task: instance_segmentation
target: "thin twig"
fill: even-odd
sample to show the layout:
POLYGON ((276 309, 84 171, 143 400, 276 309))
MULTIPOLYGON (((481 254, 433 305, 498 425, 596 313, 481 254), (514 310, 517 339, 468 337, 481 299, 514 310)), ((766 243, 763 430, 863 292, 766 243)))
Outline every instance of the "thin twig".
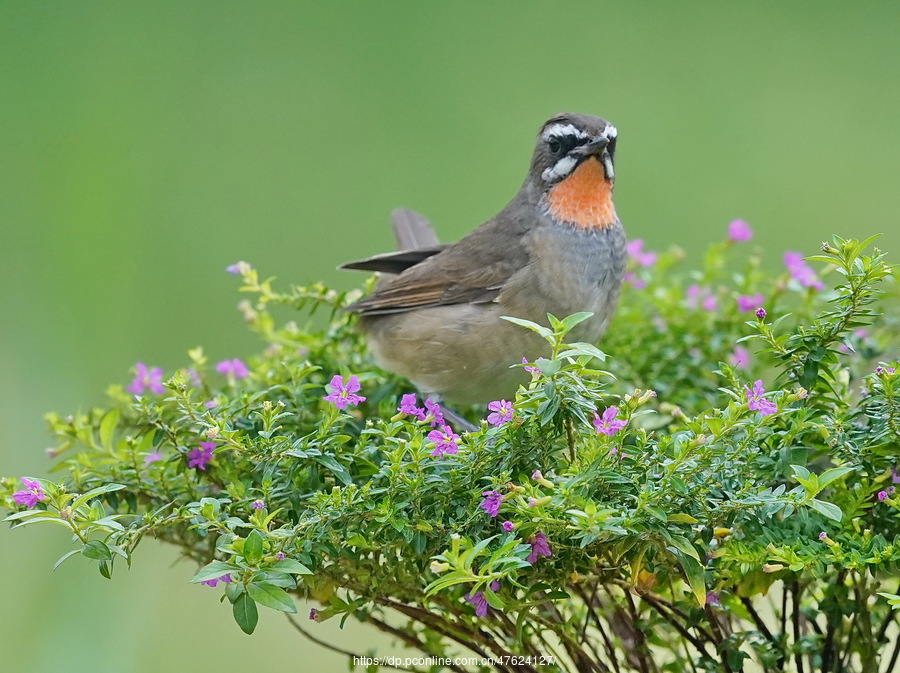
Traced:
MULTIPOLYGON (((340 648, 314 636, 302 628, 292 615, 285 613, 287 618, 297 631, 309 640, 314 643, 329 650, 346 656, 350 659, 356 658, 361 660, 366 656, 340 648)), ((424 673, 416 669, 380 663, 380 666, 410 673, 424 673)))
POLYGON ((795 661, 797 669, 797 673, 804 673, 803 658, 802 652, 798 645, 801 637, 800 618, 800 596, 801 590, 798 582, 794 581, 791 589, 792 599, 792 613, 793 633, 795 653, 795 661))
MULTIPOLYGON (((412 634, 399 628, 393 626, 369 614, 366 618, 366 622, 373 624, 376 628, 401 640, 411 647, 417 649, 430 656, 443 658, 440 654, 432 651, 427 648, 425 644, 420 641, 412 634)), ((466 670, 454 664, 446 664, 445 667, 458 673, 466 673, 466 670)))
POLYGON ((601 636, 610 661, 616 673, 621 673, 617 657, 615 652, 615 648, 600 619, 595 608, 595 602, 599 604, 599 599, 597 595, 600 583, 598 582, 594 589, 594 591, 589 599, 585 593, 581 591, 581 597, 588 607, 589 615, 594 622, 597 629, 601 636))

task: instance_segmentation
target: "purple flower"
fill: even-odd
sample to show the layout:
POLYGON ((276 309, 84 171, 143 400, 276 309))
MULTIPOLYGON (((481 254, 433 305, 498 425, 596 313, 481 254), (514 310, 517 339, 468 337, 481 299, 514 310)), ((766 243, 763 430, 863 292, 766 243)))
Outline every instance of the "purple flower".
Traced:
POLYGON ((513 412, 512 402, 502 399, 501 400, 490 402, 487 409, 495 413, 488 414, 487 421, 490 425, 499 426, 511 420, 513 412))
POLYGON ((162 460, 161 455, 159 451, 155 451, 147 454, 144 458, 145 467, 155 462, 162 460))
POLYGON ((217 405, 216 401, 212 400, 210 400, 206 402, 205 401, 204 406, 205 408, 210 409, 215 408, 217 405))
POLYGON ((734 367, 740 369, 745 369, 749 362, 749 352, 743 346, 737 345, 729 359, 729 363, 734 367))
POLYGON ((211 587, 216 587, 219 582, 227 583, 231 583, 232 579, 230 574, 226 574, 219 577, 208 580, 202 581, 199 583, 211 587))
POLYGON ((616 416, 619 408, 615 407, 608 407, 603 413, 601 417, 595 410, 593 423, 598 434, 613 435, 626 426, 627 422, 624 420, 616 420, 616 416))
POLYGON ((625 283, 629 283, 636 289, 644 289, 646 286, 646 282, 641 278, 637 276, 634 272, 630 271, 626 271, 623 279, 625 283))
POLYGON ((498 492, 492 490, 490 491, 481 492, 484 499, 480 505, 483 510, 493 518, 497 516, 499 511, 500 506, 503 500, 503 496, 498 492))
POLYGON ((285 559, 285 555, 284 553, 279 551, 279 552, 276 553, 276 559, 279 561, 281 561, 285 559))
POLYGON ((475 615, 478 617, 486 617, 488 610, 488 604, 483 593, 479 591, 472 595, 469 593, 464 594, 464 599, 475 607, 475 615))
POLYGON ((404 394, 401 398, 401 403, 398 409, 399 413, 415 416, 418 420, 423 421, 425 420, 425 410, 416 406, 416 396, 413 392, 409 394, 404 394))
POLYGON ((458 450, 458 445, 459 435, 455 434, 450 426, 442 425, 440 430, 436 429, 431 431, 427 436, 428 441, 435 443, 435 447, 431 454, 432 457, 440 457, 442 460, 446 454, 456 454, 458 450))
POLYGON ((728 239, 735 242, 744 242, 750 240, 753 234, 752 230, 746 221, 738 219, 731 222, 728 227, 728 239))
POLYGON ((755 314, 758 320, 764 320, 767 314, 766 310, 761 307, 756 310, 755 314))
POLYGON ((428 420, 432 427, 436 427, 445 425, 445 421, 439 404, 433 401, 432 401, 430 397, 424 401, 426 415, 424 420, 428 420))
POLYGON ((230 360, 225 360, 218 363, 215 368, 220 374, 238 379, 248 376, 248 370, 245 364, 238 358, 234 358, 230 360))
POLYGON ((43 501, 45 498, 45 494, 42 490, 41 486, 39 482, 23 477, 20 479, 25 488, 12 494, 13 500, 20 505, 24 505, 28 508, 34 507, 38 501, 43 501))
POLYGON ((521 362, 524 366, 524 370, 534 375, 536 374, 540 374, 540 370, 537 366, 529 365, 527 358, 523 357, 521 362))
POLYGON ((882 490, 877 493, 877 497, 879 501, 883 501, 887 499, 888 495, 887 491, 886 490, 882 490))
POLYGON ((250 265, 244 261, 240 261, 228 266, 225 270, 230 274, 235 275, 239 275, 244 273, 250 269, 250 265))
POLYGON ((651 266, 656 262, 657 256, 655 252, 643 252, 643 247, 644 241, 641 239, 633 239, 626 244, 626 253, 641 267, 647 267, 651 266))
POLYGON ((191 468, 196 468, 200 470, 206 470, 207 465, 211 460, 213 451, 216 447, 215 442, 201 442, 199 448, 195 448, 188 454, 188 466, 191 468))
POLYGON ((818 536, 820 540, 824 540, 827 538, 827 534, 825 531, 821 531, 818 536))
POLYGON ((750 311, 759 306, 764 300, 762 294, 758 293, 751 295, 739 295, 736 300, 737 306, 739 312, 745 312, 750 311))
POLYGON ((264 501, 257 499, 258 500, 254 500, 251 504, 251 508, 255 510, 259 510, 264 509, 265 505, 264 501))
POLYGON ((891 475, 892 483, 896 484, 900 483, 900 474, 895 466, 891 466, 891 475))
POLYGON ((317 616, 318 612, 315 608, 311 608, 309 614, 309 620, 317 621, 317 616))
POLYGON ((706 311, 715 311, 717 303, 716 296, 706 287, 702 287, 696 284, 692 284, 685 290, 686 298, 686 305, 690 308, 695 308, 699 305, 706 311))
POLYGON ((541 533, 537 533, 527 542, 531 547, 531 552, 526 559, 528 562, 534 564, 539 556, 551 556, 552 554, 548 541, 545 535, 541 533))
POLYGON ((327 387, 331 393, 323 398, 326 401, 332 402, 338 409, 342 410, 349 404, 357 405, 367 398, 356 394, 360 389, 360 383, 355 375, 350 375, 345 386, 342 376, 335 374, 327 387))
POLYGON ((784 254, 783 260, 791 277, 804 287, 811 287, 817 290, 822 290, 824 286, 818 279, 815 273, 803 260, 801 253, 788 251, 784 254))
POLYGON ((513 531, 514 527, 513 523, 512 522, 507 520, 502 523, 501 526, 502 527, 504 531, 508 533, 513 531))
POLYGON ((132 382, 124 389, 132 394, 139 395, 143 394, 145 388, 155 395, 161 395, 166 391, 162 384, 163 370, 155 366, 149 370, 144 363, 139 362, 134 365, 135 375, 132 382))
POLYGON ((749 386, 745 386, 745 391, 748 401, 748 409, 758 411, 761 416, 767 416, 775 413, 777 409, 775 404, 763 397, 765 393, 761 380, 755 380, 752 391, 749 386))
POLYGON ((718 596, 716 592, 709 591, 706 595, 706 599, 705 604, 709 606, 722 607, 718 596))

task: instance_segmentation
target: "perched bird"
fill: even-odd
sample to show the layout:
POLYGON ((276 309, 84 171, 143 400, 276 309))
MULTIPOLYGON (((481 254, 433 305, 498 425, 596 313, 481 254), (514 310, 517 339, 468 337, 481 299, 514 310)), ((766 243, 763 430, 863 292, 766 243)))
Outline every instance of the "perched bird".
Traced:
POLYGON ((616 306, 625 270, 625 235, 612 201, 617 129, 605 120, 587 115, 564 113, 550 118, 540 129, 528 174, 522 186, 505 208, 453 245, 440 245, 426 219, 408 210, 395 211, 393 221, 399 250, 344 265, 340 268, 376 271, 384 274, 372 293, 347 308, 356 313, 377 364, 410 380, 420 392, 442 402, 473 404, 511 397, 528 376, 519 365, 523 357, 531 361, 549 352, 546 342, 534 333, 500 318, 507 315, 547 325, 548 312, 560 318, 584 310, 595 314, 570 332, 570 340, 595 342, 603 335, 616 306))

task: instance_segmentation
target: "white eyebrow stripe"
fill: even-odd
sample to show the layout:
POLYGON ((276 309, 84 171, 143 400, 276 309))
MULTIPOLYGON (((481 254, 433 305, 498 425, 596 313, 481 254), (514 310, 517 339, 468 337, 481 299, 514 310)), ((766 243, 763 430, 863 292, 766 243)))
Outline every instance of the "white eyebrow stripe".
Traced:
POLYGON ((557 161, 555 165, 546 169, 542 173, 542 177, 544 181, 549 182, 556 178, 560 178, 566 176, 573 170, 577 163, 576 159, 570 156, 566 156, 557 161))
POLYGON ((607 138, 611 140, 617 138, 618 131, 616 127, 611 124, 607 124, 607 128, 603 131, 602 135, 607 138))
POLYGON ((545 129, 542 134, 542 140, 547 141, 553 137, 571 136, 582 139, 590 137, 588 135, 573 125, 571 124, 555 124, 545 129))

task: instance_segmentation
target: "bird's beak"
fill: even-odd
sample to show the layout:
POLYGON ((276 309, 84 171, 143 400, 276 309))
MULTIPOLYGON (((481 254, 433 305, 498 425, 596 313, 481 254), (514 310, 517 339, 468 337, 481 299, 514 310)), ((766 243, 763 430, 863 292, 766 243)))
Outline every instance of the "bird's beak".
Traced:
POLYGON ((576 155, 584 159, 592 156, 597 158, 603 166, 606 179, 612 181, 614 178, 614 168, 612 156, 610 152, 610 140, 602 136, 594 139, 590 142, 575 149, 570 153, 576 155))

